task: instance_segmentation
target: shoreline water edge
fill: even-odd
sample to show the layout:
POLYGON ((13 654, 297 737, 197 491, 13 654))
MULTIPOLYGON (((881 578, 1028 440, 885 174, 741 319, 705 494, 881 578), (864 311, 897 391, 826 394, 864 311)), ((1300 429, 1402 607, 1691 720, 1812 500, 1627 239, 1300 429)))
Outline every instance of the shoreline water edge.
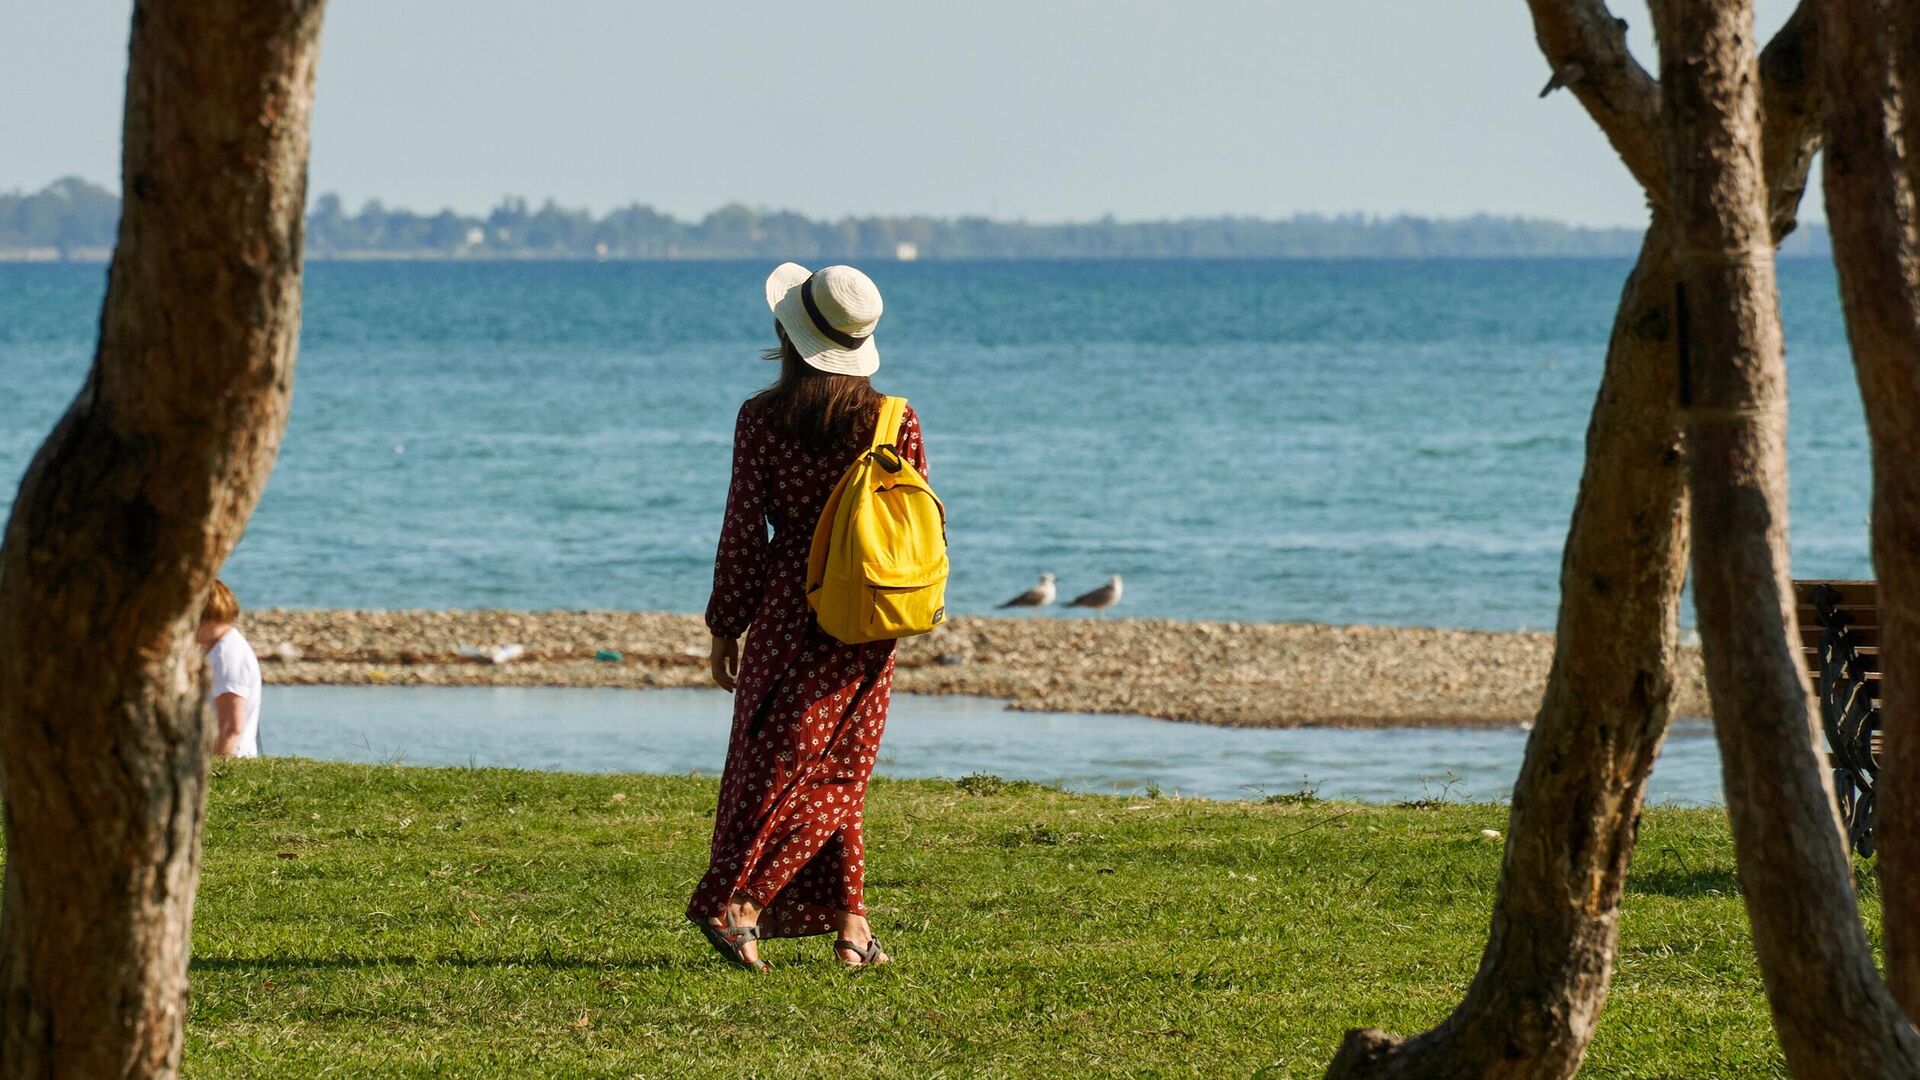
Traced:
MULTIPOLYGON (((976 696, 1006 700, 1012 710, 1134 715, 1231 727, 1502 727, 1530 722, 1539 706, 1554 648, 1552 634, 1300 623, 1196 622, 1163 620, 964 617, 901 645, 894 687, 903 693, 976 696)), ((707 686, 707 629, 697 615, 600 611, 369 611, 280 609, 248 612, 239 623, 260 655, 268 684, 603 687, 634 689, 707 686)), ((1675 716, 1705 717, 1709 710, 1699 650, 1683 648, 1676 680, 1675 716)))

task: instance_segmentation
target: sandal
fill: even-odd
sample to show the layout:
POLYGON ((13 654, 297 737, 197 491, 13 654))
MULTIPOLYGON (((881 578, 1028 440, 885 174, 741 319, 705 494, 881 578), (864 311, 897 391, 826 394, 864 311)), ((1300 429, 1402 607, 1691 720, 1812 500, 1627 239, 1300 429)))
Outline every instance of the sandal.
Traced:
POLYGON ((763 960, 749 960, 741 949, 745 942, 760 940, 760 931, 758 925, 736 926, 729 921, 724 925, 716 925, 703 919, 689 919, 703 934, 711 946, 729 963, 747 970, 762 972, 769 970, 771 966, 763 960))
POLYGON ((877 938, 870 938, 865 946, 857 945, 842 937, 834 942, 836 957, 841 950, 852 953, 860 957, 859 963, 849 963, 843 959, 841 963, 850 968, 858 968, 874 966, 880 966, 880 958, 885 955, 884 950, 877 938))

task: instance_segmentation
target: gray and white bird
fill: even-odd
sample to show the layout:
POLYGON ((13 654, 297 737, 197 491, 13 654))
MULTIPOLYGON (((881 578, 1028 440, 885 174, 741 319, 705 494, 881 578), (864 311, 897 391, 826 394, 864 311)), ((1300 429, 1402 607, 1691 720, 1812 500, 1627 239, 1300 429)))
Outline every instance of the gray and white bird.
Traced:
POLYGON ((1105 584, 1066 603, 1065 607, 1081 607, 1097 610, 1102 610, 1112 607, 1122 599, 1123 587, 1120 575, 1113 575, 1105 584))
POLYGON ((1016 607, 1042 607, 1053 603, 1057 594, 1055 574, 1043 572, 1035 586, 997 607, 1003 608, 1016 607))

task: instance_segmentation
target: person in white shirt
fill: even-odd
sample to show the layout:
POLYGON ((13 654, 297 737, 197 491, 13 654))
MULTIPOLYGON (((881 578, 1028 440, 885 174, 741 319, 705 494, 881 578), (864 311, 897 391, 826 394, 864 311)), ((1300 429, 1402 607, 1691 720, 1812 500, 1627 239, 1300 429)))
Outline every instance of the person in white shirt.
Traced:
POLYGON ((232 625, 240 611, 236 598, 224 582, 216 581, 206 605, 195 638, 205 651, 210 671, 209 687, 206 698, 216 717, 215 753, 220 756, 258 757, 262 678, 257 656, 241 632, 232 625))

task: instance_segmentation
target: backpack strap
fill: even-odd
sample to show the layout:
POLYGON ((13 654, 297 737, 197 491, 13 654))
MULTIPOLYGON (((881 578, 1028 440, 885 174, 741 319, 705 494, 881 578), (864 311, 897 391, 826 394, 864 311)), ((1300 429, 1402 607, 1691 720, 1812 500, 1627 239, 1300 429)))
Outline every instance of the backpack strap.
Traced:
POLYGON ((871 444, 870 449, 877 449, 883 446, 893 446, 897 439, 900 426, 903 421, 907 402, 906 398, 889 396, 883 399, 871 444))

